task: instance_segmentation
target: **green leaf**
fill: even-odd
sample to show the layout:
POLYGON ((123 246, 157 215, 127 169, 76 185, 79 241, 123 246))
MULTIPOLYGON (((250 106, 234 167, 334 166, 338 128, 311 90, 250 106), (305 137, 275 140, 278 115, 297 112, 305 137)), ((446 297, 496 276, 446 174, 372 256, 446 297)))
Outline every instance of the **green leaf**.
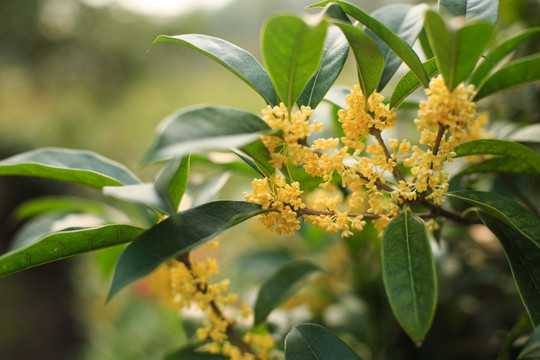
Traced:
POLYGON ((518 360, 525 359, 531 359, 535 356, 538 356, 540 353, 540 326, 537 326, 527 342, 520 353, 517 358, 518 360))
POLYGON ((429 80, 423 68, 420 60, 412 48, 403 40, 380 22, 353 5, 344 1, 334 0, 327 0, 310 6, 311 7, 320 7, 332 2, 337 3, 346 13, 354 18, 364 25, 379 37, 388 47, 394 51, 396 55, 402 59, 409 67, 417 77, 424 87, 428 87, 429 83, 429 80))
POLYGON ((213 176, 205 177, 204 181, 197 186, 193 186, 192 190, 190 193, 192 196, 192 200, 191 207, 199 206, 210 201, 215 198, 218 193, 225 185, 231 176, 231 172, 226 171, 213 176))
POLYGON ((362 360, 346 343, 322 326, 315 324, 301 324, 291 330, 285 339, 285 360, 326 360, 330 359, 349 360, 362 360))
POLYGON ((471 76, 470 82, 478 87, 483 82, 490 71, 503 59, 508 55, 519 45, 526 40, 540 32, 540 27, 534 27, 536 28, 531 28, 519 34, 505 40, 488 52, 471 76))
POLYGON ((536 175, 540 173, 540 157, 532 150, 526 146, 512 141, 489 139, 483 139, 467 142, 455 147, 456 157, 475 155, 497 155, 502 156, 497 158, 491 158, 470 166, 463 170, 459 175, 467 174, 477 172, 495 172, 536 175))
POLYGON ((187 187, 189 174, 190 162, 190 157, 189 155, 183 158, 175 158, 168 163, 164 170, 160 173, 155 182, 154 185, 156 193, 160 196, 167 205, 169 214, 173 214, 177 212, 181 200, 187 187))
POLYGON ((290 15, 277 15, 270 18, 266 23, 262 32, 262 51, 264 60, 279 97, 290 111, 292 107, 311 78, 319 67, 324 45, 327 27, 327 22, 323 20, 316 23, 308 23, 298 17, 290 15))
POLYGON ((479 59, 490 42, 493 34, 493 25, 486 22, 473 23, 455 28, 453 27, 449 29, 439 14, 431 10, 426 12, 425 21, 426 32, 437 62, 437 66, 445 81, 451 91, 460 83, 467 79, 475 67, 479 59))
POLYGON ((255 57, 245 50, 231 43, 221 39, 209 36, 197 34, 188 34, 184 35, 172 36, 161 35, 156 38, 152 44, 151 47, 160 42, 174 42, 191 48, 197 51, 222 65, 241 79, 260 94, 268 104, 274 106, 278 104, 275 90, 268 74, 255 57))
POLYGON ((268 315, 276 308, 284 302, 298 289, 298 285, 309 275, 315 271, 321 271, 321 268, 311 262, 303 260, 297 260, 285 264, 281 267, 261 286, 256 302, 254 310, 254 325, 256 326, 265 320, 268 315))
POLYGON ((488 21, 494 25, 497 21, 499 8, 499 0, 438 0, 439 9, 443 9, 455 16, 465 16, 467 21, 478 20, 484 20, 488 21))
MULTIPOLYGON (((403 40, 411 47, 418 37, 423 27, 423 21, 425 12, 428 8, 427 4, 419 4, 415 6, 396 4, 382 7, 374 11, 371 16, 382 23, 403 40)), ((384 57, 384 67, 380 82, 377 89, 378 93, 382 90, 395 73, 403 61, 379 38, 370 31, 367 31, 368 35, 372 36, 377 43, 384 57)))
POLYGON ((519 142, 531 142, 536 143, 540 142, 540 122, 535 124, 529 125, 518 129, 510 134, 508 138, 509 140, 519 142))
POLYGON ((519 232, 498 219, 484 212, 480 212, 479 215, 484 224, 489 228, 502 244, 512 271, 513 277, 519 293, 533 324, 540 324, 540 247, 536 244, 528 239, 519 232))
POLYGON ((412 340, 421 343, 430 328, 435 312, 437 297, 437 284, 435 266, 429 242, 425 224, 421 218, 406 210, 390 222, 384 232, 382 240, 382 272, 385 289, 393 312, 399 323, 412 340))
POLYGON ((474 99, 476 101, 498 92, 520 86, 530 82, 540 80, 540 54, 536 54, 530 56, 518 59, 511 62, 502 67, 497 71, 488 77, 479 89, 477 94, 474 99))
POLYGON ((110 197, 130 203, 138 204, 146 206, 151 209, 160 211, 162 212, 171 213, 172 211, 169 204, 158 194, 153 183, 144 183, 142 184, 119 186, 107 186, 103 188, 103 194, 110 197))
POLYGON ((13 214, 13 218, 20 220, 24 220, 34 216, 52 212, 59 213, 89 213, 105 217, 109 210, 107 206, 101 202, 82 198, 67 196, 45 196, 27 201, 17 208, 13 214))
POLYGON ((268 150, 265 146, 260 139, 256 140, 256 141, 244 146, 238 150, 242 152, 236 152, 240 157, 256 170, 266 176, 269 176, 275 172, 274 167, 270 164, 271 156, 268 150), (247 158, 241 156, 243 152, 250 157, 253 162, 253 165, 247 162, 247 158))
POLYGON ((62 259, 75 255, 95 250, 128 242, 132 240, 144 231, 139 228, 126 225, 108 225, 89 229, 65 231, 50 234, 27 246, 19 248, 0 256, 0 276, 3 276, 43 264, 62 259))
POLYGON ((457 198, 481 209, 503 222, 518 232, 523 236, 533 242, 536 246, 540 247, 540 219, 537 218, 520 205, 508 197, 496 193, 468 190, 464 190, 447 193, 446 196, 457 198))
MULTIPOLYGON (((398 108, 409 95, 416 89, 420 86, 420 83, 414 74, 410 70, 402 77, 396 86, 392 95, 390 102, 390 108, 398 108)), ((437 74, 438 72, 436 61, 434 58, 423 63, 424 68, 426 72, 430 78, 437 74)))
POLYGON ((309 107, 315 109, 320 102, 334 83, 338 76, 341 72, 347 58, 349 49, 349 45, 342 33, 337 27, 332 26, 328 30, 321 61, 319 67, 302 92, 297 101, 299 106, 304 105, 309 107))
POLYGON ((357 66, 359 81, 360 86, 367 102, 368 97, 377 88, 383 71, 384 63, 384 58, 377 44, 361 29, 348 23, 342 22, 334 22, 344 33, 354 54, 357 66))
POLYGON ((147 157, 148 161, 154 161, 172 157, 182 157, 191 152, 203 149, 228 149, 245 145, 257 140, 261 134, 272 132, 267 124, 259 117, 251 113, 232 108, 207 105, 203 105, 180 110, 170 115, 162 121, 157 130, 157 137, 147 157))
POLYGON ((107 302, 120 290, 127 285, 148 275, 162 263, 172 258, 186 253, 197 246, 214 237, 224 230, 249 218, 267 211, 262 209, 259 205, 247 202, 227 201, 215 201, 178 213, 161 222, 139 236, 123 251, 117 262, 107 302))
POLYGON ((126 184, 136 184, 141 181, 124 166, 118 163, 94 153, 87 151, 53 148, 43 148, 19 154, 0 161, 0 175, 8 175, 31 176, 59 180, 100 188, 104 186, 116 186, 126 184))

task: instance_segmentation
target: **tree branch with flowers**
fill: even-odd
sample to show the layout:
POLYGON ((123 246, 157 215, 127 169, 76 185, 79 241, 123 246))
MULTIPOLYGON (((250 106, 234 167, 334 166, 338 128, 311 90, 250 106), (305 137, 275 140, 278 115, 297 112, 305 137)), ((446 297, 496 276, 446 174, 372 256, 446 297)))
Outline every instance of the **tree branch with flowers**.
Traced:
MULTIPOLYGON (((435 318, 438 295, 437 268, 430 239, 437 238, 442 224, 465 227, 482 223, 500 240, 512 271, 513 278, 533 329, 540 323, 540 222, 532 202, 475 188, 474 175, 540 176, 540 158, 534 150, 515 141, 494 138, 486 129, 489 117, 478 101, 493 94, 540 79, 540 58, 538 54, 501 63, 517 46, 539 32, 537 27, 494 45, 498 1, 439 1, 437 11, 427 5, 382 7, 371 15, 345 1, 324 1, 311 7, 323 9, 313 16, 273 15, 264 25, 260 39, 265 68, 250 53, 222 39, 196 34, 158 37, 153 43, 169 42, 192 48, 227 68, 260 94, 266 104, 260 116, 240 109, 208 105, 190 107, 171 114, 160 125, 146 160, 167 162, 153 183, 143 183, 124 166, 92 153, 62 149, 40 149, 0 161, 0 175, 40 176, 100 188, 104 194, 132 205, 138 219, 126 224, 103 212, 103 226, 83 229, 77 224, 63 230, 45 234, 36 241, 25 244, 0 257, 1 276, 69 256, 122 243, 129 243, 117 261, 108 300, 124 287, 153 273, 150 278, 159 278, 160 292, 180 308, 197 306, 207 317, 192 339, 168 358, 241 359, 316 359, 330 352, 335 359, 360 359, 359 351, 319 324, 295 324, 284 337, 272 332, 267 316, 286 301, 310 274, 323 270, 315 261, 296 260, 283 266, 261 286, 253 310, 230 291, 228 280, 212 284, 209 277, 219 272, 215 259, 192 259, 191 252, 227 229, 254 216, 273 233, 294 236, 305 226, 314 226, 329 234, 340 234, 341 241, 350 241, 373 225, 378 235, 369 240, 379 245, 382 280, 389 305, 398 324, 417 347, 423 344, 435 318), (179 212, 179 205, 189 185, 190 164, 201 160, 200 152, 231 150, 240 160, 225 165, 255 177, 242 200, 211 201, 179 212), (351 51, 358 76, 352 89, 333 87, 347 60, 351 51), (393 138, 397 126, 412 128, 416 138, 393 138), (403 63, 408 69, 389 91, 384 89, 403 63), (421 87, 423 100, 416 102, 408 96, 421 87), (461 170, 448 169, 455 160, 461 162, 461 170), (402 108, 417 109, 413 120, 402 108), (238 307, 238 317, 223 309, 238 307), (419 38, 422 51, 412 48, 419 38), (253 318, 251 325, 239 324, 253 318)), ((538 345, 538 329, 521 349, 520 359, 528 357, 538 345)), ((370 354, 379 354, 376 343, 370 354)))

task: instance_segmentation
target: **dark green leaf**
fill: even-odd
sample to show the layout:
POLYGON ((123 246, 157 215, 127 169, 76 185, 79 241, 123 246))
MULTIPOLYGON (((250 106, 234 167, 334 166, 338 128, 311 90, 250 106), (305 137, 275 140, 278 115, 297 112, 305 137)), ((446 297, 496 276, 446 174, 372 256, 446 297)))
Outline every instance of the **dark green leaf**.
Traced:
MULTIPOLYGON (((423 27, 423 21, 425 12, 428 8, 427 4, 421 4, 414 6, 400 4, 396 4, 379 8, 370 15, 374 18, 379 21, 406 42, 409 46, 413 45, 423 27)), ((380 82, 377 89, 378 93, 382 90, 395 73, 403 61, 379 38, 370 31, 366 31, 377 43, 384 57, 384 67, 380 82)))
POLYGON ((499 4, 499 0, 439 0, 438 3, 440 9, 444 9, 454 16, 465 16, 467 21, 478 20, 486 20, 493 24, 497 23, 498 16, 499 4))
POLYGON ((496 193, 468 190, 464 190, 447 193, 446 195, 460 199, 483 210, 503 222, 540 247, 540 219, 537 218, 520 205, 508 197, 496 193))
POLYGON ((264 321, 271 311, 278 307, 284 302, 297 290, 298 286, 303 279, 315 271, 321 271, 321 268, 311 262, 303 260, 298 260, 288 263, 279 268, 261 287, 257 299, 254 310, 255 326, 264 321))
POLYGON ((480 212, 479 215, 484 224, 488 227, 499 240, 503 246, 519 293, 523 303, 528 312, 533 324, 540 324, 540 247, 536 244, 528 239, 519 232, 498 219, 484 212, 480 212))
POLYGON ((291 330, 285 339, 285 360, 328 360, 332 359, 347 360, 362 360, 346 343, 322 326, 315 324, 301 324, 291 330))
POLYGON ((249 218, 265 212, 260 206, 252 203, 231 201, 215 201, 178 213, 161 222, 139 236, 122 252, 116 265, 113 280, 108 298, 108 301, 121 289, 127 285, 148 275, 162 263, 174 257, 184 254, 204 242, 214 237, 224 230, 249 218))
POLYGON ((421 46, 424 53, 425 58, 429 59, 434 58, 434 54, 429 43, 426 32, 424 27, 419 36, 419 41, 421 46))
POLYGON ((346 39, 338 28, 331 26, 328 30, 320 65, 315 74, 310 80, 306 86, 298 99, 298 106, 304 105, 315 109, 331 87, 341 72, 347 58, 349 47, 346 39))
POLYGON ((511 62, 502 67, 497 71, 488 77, 479 89, 477 94, 474 99, 476 101, 498 92, 520 86, 530 82, 540 80, 540 54, 536 54, 530 56, 518 59, 511 62))
POLYGON ((64 231, 50 234, 27 246, 19 248, 0 256, 0 276, 4 276, 16 272, 32 267, 94 250, 129 242, 143 232, 142 229, 126 225, 108 225, 100 227, 80 230, 64 231))
POLYGON ((445 81, 450 90, 453 90, 458 84, 467 79, 475 67, 479 59, 490 42, 493 34, 493 26, 486 22, 474 23, 455 28, 448 29, 441 15, 433 11, 427 11, 425 19, 426 32, 437 61, 437 66, 445 81))
MULTIPOLYGON (((398 108, 406 98, 408 96, 416 89, 420 86, 420 83, 414 74, 409 70, 400 80, 396 86, 392 95, 390 102, 390 108, 398 108)), ((430 78, 438 73, 437 65, 435 59, 431 59, 423 63, 424 68, 426 72, 430 78)))
POLYGON ((11 175, 32 176, 52 179, 66 181, 98 188, 105 186, 116 186, 126 184, 135 184, 140 182, 135 175, 122 165, 92 152, 76 150, 53 148, 42 148, 33 151, 22 153, 0 161, 0 175, 11 175))
POLYGON ((198 150, 205 149, 228 149, 245 145, 257 140, 261 134, 271 131, 267 124, 259 117, 251 113, 232 108, 203 105, 180 110, 165 118, 159 126, 157 132, 157 137, 147 157, 149 161, 159 160, 171 157, 181 157, 198 150))
POLYGON ((534 356, 538 356, 540 353, 540 326, 537 326, 527 342, 520 353, 517 359, 521 360, 522 359, 532 359, 534 356))
POLYGON ((382 240, 382 272, 385 289, 393 312, 401 326, 414 342, 420 342, 424 339, 431 325, 435 311, 437 299, 437 284, 435 266, 429 242, 425 224, 421 218, 406 210, 390 222, 384 232, 382 240))
POLYGON ((470 82, 478 87, 483 82, 490 71, 503 59, 513 51, 516 47, 529 38, 539 33, 540 33, 540 27, 536 27, 527 30, 504 41, 488 52, 471 76, 470 82))
POLYGON ((424 87, 428 87, 429 80, 423 68, 420 60, 412 48, 403 40, 380 22, 353 5, 344 1, 334 0, 328 0, 315 4, 309 7, 318 7, 325 6, 329 3, 333 2, 338 4, 346 13, 354 18, 364 25, 374 33, 399 57, 404 61, 418 78, 424 87))
POLYGON ((375 91, 380 80, 384 65, 384 58, 376 43, 360 28, 344 22, 334 22, 344 33, 354 54, 357 66, 360 87, 366 99, 375 91))
POLYGON ((487 159, 482 162, 471 165, 461 172, 460 175, 478 172, 496 172, 535 175, 540 174, 540 157, 532 150, 526 146, 512 141, 489 139, 482 139, 468 142, 460 145, 455 149, 456 157, 475 155, 499 155, 500 157, 487 159))
POLYGON ((154 183, 155 189, 157 193, 167 206, 169 214, 173 214, 176 213, 181 200, 187 187, 189 174, 190 162, 190 157, 189 155, 183 158, 175 158, 170 161, 165 168, 159 175, 154 183))
POLYGON ((156 38, 152 44, 152 46, 160 42, 172 42, 184 45, 197 51, 222 65, 241 79, 260 94, 268 104, 274 106, 278 103, 275 91, 268 74, 255 57, 245 50, 224 40, 210 36, 195 34, 185 34, 187 35, 169 36, 161 35, 156 38))
POLYGON ((322 56, 327 26, 326 20, 314 24, 308 23, 298 17, 290 15, 278 15, 270 18, 265 25, 262 32, 262 51, 264 59, 278 95, 286 106, 290 110, 311 78, 318 68, 322 56))
MULTIPOLYGON (((244 146, 239 150, 248 155, 256 166, 253 168, 258 171, 263 173, 263 175, 269 176, 275 172, 274 167, 268 162, 271 160, 271 156, 269 152, 260 139, 259 139, 254 142, 244 146)), ((245 161, 247 161, 245 157, 239 156, 245 161)))

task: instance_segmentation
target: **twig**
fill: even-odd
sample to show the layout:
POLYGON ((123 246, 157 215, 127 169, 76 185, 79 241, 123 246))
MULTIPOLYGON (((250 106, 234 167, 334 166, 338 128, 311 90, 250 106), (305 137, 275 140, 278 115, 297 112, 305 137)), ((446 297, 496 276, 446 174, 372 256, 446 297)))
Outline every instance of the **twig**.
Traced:
MULTIPOLYGON (((393 160, 383 140, 381 135, 381 131, 377 129, 372 129, 371 133, 377 140, 379 144, 382 147, 387 160, 393 160)), ((394 166, 393 169, 394 174, 401 180, 406 182, 406 181, 403 175, 397 166, 394 166)))

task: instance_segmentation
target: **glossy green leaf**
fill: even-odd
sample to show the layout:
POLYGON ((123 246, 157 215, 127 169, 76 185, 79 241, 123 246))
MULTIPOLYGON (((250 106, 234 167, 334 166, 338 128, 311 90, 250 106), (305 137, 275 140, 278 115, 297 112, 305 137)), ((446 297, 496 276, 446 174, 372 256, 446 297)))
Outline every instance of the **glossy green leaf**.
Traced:
POLYGON ((321 326, 316 324, 302 324, 293 328, 285 338, 285 360, 328 360, 332 359, 347 360, 362 360, 348 345, 335 335, 328 330, 321 326))
POLYGON ((447 28, 443 18, 437 13, 433 11, 427 11, 425 18, 425 26, 427 35, 437 61, 437 66, 440 72, 443 76, 448 87, 451 91, 460 83, 467 79, 475 67, 479 59, 490 42, 493 34, 493 27, 490 23, 484 22, 465 24, 456 28, 447 28))
POLYGON ((525 208, 506 196, 501 195, 497 193, 468 190, 450 192, 445 195, 460 199, 472 205, 481 209, 501 221, 515 230, 535 244, 540 248, 540 220, 530 213, 525 208))
POLYGON ((188 47, 197 51, 222 65, 241 79, 260 94, 265 100, 269 104, 273 106, 278 104, 277 97, 269 75, 255 57, 245 50, 231 43, 221 39, 209 36, 197 34, 185 34, 187 35, 169 36, 161 35, 156 38, 151 46, 161 42, 174 42, 188 47))
POLYGON ((536 326, 536 328, 525 345, 520 353, 517 358, 518 360, 525 359, 530 359, 537 358, 540 353, 540 326, 536 326))
POLYGON ((540 27, 535 27, 527 30, 519 34, 505 40, 488 52, 481 62, 475 70, 471 77, 470 82, 478 87, 483 82, 490 71, 503 59, 512 52, 515 48, 526 40, 540 32, 540 27))
POLYGON ((169 204, 158 194, 153 183, 142 183, 142 184, 119 186, 107 186, 103 188, 103 194, 110 197, 130 203, 143 205, 153 209, 168 213, 172 211, 169 204))
POLYGON ((480 87, 477 94, 474 99, 476 101, 495 93, 516 87, 535 81, 540 80, 540 54, 536 54, 530 56, 518 59, 511 62, 502 67, 497 71, 490 75, 480 87))
POLYGON ((75 255, 95 250, 128 242, 132 240, 144 231, 139 228, 126 225, 108 225, 100 227, 80 230, 63 231, 50 234, 27 246, 19 248, 0 256, 0 276, 3 276, 43 264, 62 259, 75 255))
POLYGON ((171 157, 183 157, 189 153, 204 149, 230 149, 248 144, 258 139, 260 135, 271 131, 267 124, 259 117, 251 113, 241 110, 232 108, 207 105, 203 105, 180 110, 172 114, 163 120, 157 130, 157 137, 147 157, 150 162, 171 157))
POLYGON ((424 87, 428 87, 429 80, 422 66, 422 64, 418 56, 408 44, 397 35, 380 22, 353 5, 344 1, 334 0, 328 0, 315 4, 309 7, 318 7, 325 6, 329 3, 333 2, 338 4, 346 13, 354 18, 364 25, 375 34, 399 57, 404 61, 417 77, 424 87))
POLYGON ((520 128, 510 134, 508 138, 509 140, 519 142, 529 142, 536 143, 540 142, 540 123, 535 123, 537 124, 528 125, 522 128, 520 128))
POLYGON ((55 148, 43 148, 19 154, 0 161, 0 175, 8 175, 31 176, 65 181, 84 185, 97 188, 101 188, 104 186, 116 186, 126 184, 135 184, 140 182, 136 176, 124 166, 118 163, 92 152, 86 151, 55 148))
POLYGON ((270 313, 288 299, 296 291, 303 280, 315 271, 321 271, 320 267, 311 262, 303 260, 297 260, 292 262, 287 263, 281 267, 261 286, 256 302, 254 310, 255 326, 263 322, 270 313))
POLYGON ((520 174, 536 175, 540 174, 540 157, 532 150, 526 146, 512 141, 489 139, 482 139, 463 143, 455 148, 456 157, 475 155, 499 155, 500 157, 487 159, 482 162, 471 165, 462 171, 460 175, 478 172, 496 172, 520 174))
POLYGON ((480 212, 479 216, 484 223, 500 241, 506 254, 511 269, 516 286, 533 324, 540 324, 540 247, 536 244, 528 239, 519 232, 498 219, 484 212, 480 212))
POLYGON ((167 205, 169 214, 176 213, 181 200, 187 187, 189 174, 190 162, 190 157, 189 155, 183 158, 175 158, 171 160, 157 178, 154 184, 155 190, 160 197, 167 205))
POLYGON ((384 64, 384 58, 377 44, 360 28, 344 22, 334 22, 344 33, 355 57, 357 67, 359 82, 363 94, 365 94, 366 100, 377 87, 379 83, 383 70, 384 64))
POLYGON ((13 217, 18 220, 24 220, 28 218, 46 213, 85 213, 94 214, 100 216, 104 216, 108 213, 109 209, 104 203, 97 201, 82 198, 67 196, 47 196, 29 200, 18 207, 13 214, 13 217))
MULTIPOLYGON (((32 244, 44 236, 57 231, 63 230, 72 226, 77 226, 80 224, 71 224, 73 223, 63 221, 66 216, 65 214, 57 213, 51 213, 32 218, 22 224, 22 226, 18 229, 9 246, 6 250, 11 251, 18 248, 32 244), (59 223, 63 223, 67 225, 62 225, 59 227, 54 225, 59 223)), ((103 220, 101 220, 99 224, 92 224, 95 225, 103 225, 103 220)), ((81 216, 79 214, 73 216, 81 216)))
POLYGON ((214 237, 224 230, 249 218, 265 212, 260 206, 249 202, 225 201, 215 201, 176 214, 159 223, 136 238, 121 254, 116 265, 108 301, 121 289, 127 285, 148 275, 162 263, 170 259, 186 253, 197 246, 214 237))
POLYGON ((277 15, 270 18, 265 25, 262 32, 262 51, 264 60, 279 97, 285 104, 290 110, 307 84, 319 67, 326 35, 327 25, 325 20, 315 23, 308 23, 296 16, 288 15, 277 15))
POLYGON ((341 72, 347 58, 349 48, 349 44, 341 31, 336 27, 333 26, 328 29, 323 51, 321 62, 317 70, 304 89, 297 101, 299 106, 304 105, 315 109, 320 102, 334 83, 338 76, 341 72))
POLYGON ((478 20, 484 20, 494 24, 496 23, 498 18, 499 4, 499 0, 438 0, 439 9, 443 9, 455 16, 465 16, 467 21, 478 20))
POLYGON ((431 325, 435 312, 437 300, 437 284, 435 266, 425 224, 421 218, 406 210, 390 222, 384 232, 382 240, 382 272, 385 290, 393 312, 400 325, 414 342, 421 342, 426 335, 431 325))
MULTIPOLYGON (((274 167, 270 164, 271 156, 269 152, 265 146, 260 139, 256 140, 256 141, 242 147, 239 150, 249 156, 253 162, 253 165, 248 162, 251 166, 255 165, 254 169, 258 171, 263 173, 263 175, 269 176, 275 172, 274 167)), ((244 161, 248 160, 246 158, 241 156, 244 161)), ((236 154, 242 155, 242 153, 238 153, 236 154)))
MULTIPOLYGON (((401 78, 395 88, 390 101, 390 108, 398 108, 409 95, 416 89, 420 86, 420 83, 414 74, 410 70, 401 78)), ((437 74, 438 72, 436 61, 434 58, 423 63, 424 68, 426 72, 430 78, 437 74)))
MULTIPOLYGON (((423 27, 424 14, 428 8, 428 4, 419 4, 415 6, 400 4, 395 4, 382 7, 374 11, 371 16, 380 22, 397 35, 411 47, 418 37, 423 27)), ((384 57, 384 67, 380 82, 377 89, 378 93, 382 90, 398 69, 402 61, 381 39, 370 31, 366 31, 368 35, 372 35, 374 41, 376 41, 384 57)))

